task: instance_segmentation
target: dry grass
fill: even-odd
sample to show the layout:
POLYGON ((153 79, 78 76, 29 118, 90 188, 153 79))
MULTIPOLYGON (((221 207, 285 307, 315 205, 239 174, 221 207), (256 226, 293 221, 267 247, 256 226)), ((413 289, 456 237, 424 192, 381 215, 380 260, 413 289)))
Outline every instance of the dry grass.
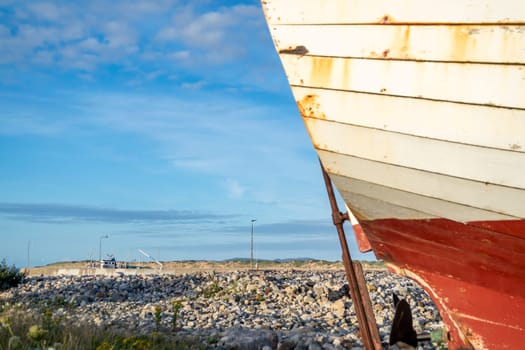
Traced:
MULTIPOLYGON (((228 272, 250 270, 250 261, 238 260, 233 261, 177 261, 163 262, 163 266, 162 273, 179 274, 201 272, 228 272)), ((300 260, 281 262, 270 260, 257 261, 258 270, 307 270, 311 271, 330 270, 339 271, 344 269, 343 262, 333 262, 318 260, 300 260)), ((46 276, 55 275, 61 270, 72 270, 76 269, 85 271, 89 273, 87 270, 88 262, 83 261, 81 262, 60 262, 40 267, 33 267, 28 270, 28 276, 46 276)), ((139 269, 130 269, 127 271, 139 273, 158 273, 158 266, 154 263, 142 263, 139 269)), ((383 262, 362 262, 365 270, 378 269, 385 269, 383 262)), ((96 272, 92 268, 91 273, 96 272)))
POLYGON ((87 350, 129 350, 200 349, 205 347, 199 339, 189 335, 168 330, 161 330, 146 334, 137 334, 124 330, 107 330, 91 325, 73 325, 62 317, 53 317, 53 307, 30 311, 0 304, 0 349, 34 349, 54 349, 87 350))

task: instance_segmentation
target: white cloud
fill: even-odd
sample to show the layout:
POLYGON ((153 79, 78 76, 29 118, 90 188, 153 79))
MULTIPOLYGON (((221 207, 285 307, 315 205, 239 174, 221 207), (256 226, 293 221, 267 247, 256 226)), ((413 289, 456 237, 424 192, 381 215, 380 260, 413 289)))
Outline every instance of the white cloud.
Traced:
POLYGON ((99 51, 101 50, 103 46, 98 40, 98 39, 91 37, 84 39, 77 44, 77 47, 84 50, 95 51, 99 51))
POLYGON ((13 135, 20 134, 51 135, 57 135, 68 129, 68 123, 60 120, 55 121, 51 121, 41 117, 33 115, 2 115, 0 126, 0 134, 9 134, 13 135))
POLYGON ((36 64, 48 65, 53 63, 54 61, 54 53, 49 51, 39 51, 37 52, 36 52, 33 58, 33 62, 38 63, 36 64))
POLYGON ((162 71, 158 70, 150 72, 149 72, 145 74, 146 79, 149 80, 153 80, 162 75, 163 73, 162 71))
POLYGON ((196 90, 201 88, 205 86, 207 84, 203 81, 197 81, 195 82, 185 82, 181 84, 181 87, 185 89, 191 89, 196 90))
MULTIPOLYGON (((179 170, 230 178, 257 176, 271 168, 276 177, 265 179, 266 185, 270 186, 277 181, 277 175, 288 178, 297 176, 292 173, 286 173, 286 169, 295 168, 299 173, 306 163, 302 156, 297 157, 299 152, 309 149, 309 142, 300 118, 286 111, 274 109, 271 105, 255 104, 218 94, 212 95, 193 91, 187 95, 152 95, 107 93, 85 96, 67 97, 71 101, 75 101, 78 121, 82 123, 79 127, 84 128, 87 122, 96 127, 141 137, 156 142, 159 156, 179 170)), ((264 192, 265 188, 261 187, 257 191, 264 192)))
MULTIPOLYGON (((287 111, 269 104, 246 101, 218 93, 212 94, 190 89, 185 95, 100 92, 88 94, 72 91, 55 94, 46 101, 34 101, 35 97, 26 96, 10 97, 4 95, 2 99, 20 101, 11 108, 7 105, 0 107, 1 122, 0 133, 40 133, 59 132, 76 133, 90 129, 114 131, 154 141, 159 156, 176 168, 186 171, 208 174, 226 178, 234 178, 266 172, 270 166, 274 174, 292 178, 296 175, 284 173, 291 166, 299 170, 305 165, 303 157, 297 155, 310 147, 305 131, 299 116, 294 114, 294 105, 287 111), (52 119, 41 117, 52 114, 52 119), (21 108, 22 104, 34 107, 21 108), (55 106, 60 106, 58 114, 55 106)), ((264 181, 269 185, 277 180, 270 178, 264 181)), ((91 79, 91 75, 87 72, 83 79, 91 79)), ((157 76, 159 72, 152 71, 152 75, 157 76)))
POLYGON ((253 31, 266 30, 263 26, 261 9, 256 6, 238 5, 231 7, 222 7, 216 10, 203 13, 196 13, 192 7, 185 7, 174 15, 171 23, 158 32, 156 38, 161 41, 168 42, 180 42, 189 47, 199 49, 200 53, 198 62, 205 62, 219 64, 246 55, 246 48, 254 45, 253 41, 253 31))
MULTIPOLYGON (((196 13, 195 8, 188 6, 176 6, 167 2, 152 3, 148 2, 137 2, 132 4, 125 2, 108 3, 94 2, 90 5, 85 3, 66 3, 59 5, 50 2, 18 3, 14 11, 18 13, 17 19, 11 19, 10 24, 16 31, 10 38, 29 50, 44 44, 58 46, 78 45, 78 42, 95 44, 106 43, 109 47, 136 47, 140 36, 137 30, 142 30, 141 34, 148 44, 153 33, 148 33, 148 30, 157 31, 156 37, 172 45, 174 40, 190 47, 196 47, 213 52, 219 47, 225 47, 230 52, 239 43, 231 38, 253 29, 253 19, 261 9, 254 6, 246 6, 222 7, 215 11, 211 10, 203 13, 196 13), (164 22, 161 18, 173 13, 173 21, 162 28, 164 22), (95 35, 103 40, 94 39, 95 35), (242 30, 238 29, 242 23, 242 30)), ((1 35, 6 36, 9 32, 6 28, 1 28, 1 35)), ((92 45, 88 49, 97 50, 104 46, 92 45)), ((188 50, 178 50, 184 52, 188 50)))
MULTIPOLYGON (((94 0, 87 2, 52 1, 48 2, 12 2, 10 11, 3 14, 0 30, 1 64, 8 64, 25 69, 44 70, 54 68, 66 73, 72 70, 76 77, 79 72, 91 74, 95 83, 104 72, 104 68, 111 65, 112 70, 122 70, 128 72, 142 72, 147 64, 154 71, 163 71, 163 79, 175 75, 181 77, 190 75, 193 81, 207 81, 207 87, 216 84, 231 85, 234 80, 241 90, 243 85, 273 89, 276 69, 280 69, 272 52, 273 48, 269 38, 260 5, 237 5, 228 7, 213 1, 202 1, 185 4, 168 0, 131 2, 94 0), (225 64, 229 68, 227 73, 221 69, 225 64), (261 55, 262 46, 268 55, 261 55)), ((148 79, 140 74, 124 84, 142 84, 148 79)))
POLYGON ((175 40, 179 39, 180 36, 178 31, 173 27, 169 26, 169 27, 163 29, 158 32, 156 36, 157 39, 163 41, 168 41, 175 40))
POLYGON ((179 51, 173 52, 170 56, 170 57, 176 60, 189 60, 191 57, 191 52, 188 50, 181 50, 183 51, 179 51))
MULTIPOLYGON (((200 157, 202 158, 192 157, 177 156, 171 159, 171 164, 178 168, 199 172, 207 172, 205 173, 213 172, 215 168, 219 166, 219 160, 210 158, 208 158, 200 157)), ((165 157, 169 159, 171 157, 165 157)))
POLYGON ((92 74, 86 73, 79 73, 78 76, 80 79, 87 81, 94 81, 94 76, 93 78, 92 74))
MULTIPOLYGON (((7 19, 6 23, 0 30, 0 44, 11 52, 8 59, 4 58, 3 62, 32 63, 41 63, 50 64, 49 60, 33 59, 35 51, 43 51, 54 52, 55 62, 62 69, 96 69, 100 64, 109 63, 119 63, 123 55, 127 55, 137 52, 139 37, 135 29, 138 24, 125 17, 125 13, 113 8, 114 12, 102 12, 102 6, 97 8, 96 4, 71 2, 62 3, 32 2, 21 2, 14 5, 15 16, 7 19), (85 56, 85 50, 90 51, 91 56, 85 56)), ((149 6, 140 6, 146 11, 149 6)), ((112 6, 106 6, 106 10, 112 6)))
POLYGON ((17 36, 21 39, 18 42, 19 45, 26 45, 32 48, 36 48, 45 45, 55 44, 59 38, 59 34, 57 29, 43 26, 25 25, 21 25, 18 29, 18 34, 17 36))
POLYGON ((59 19, 68 15, 67 11, 65 9, 58 6, 54 3, 46 2, 38 2, 34 3, 28 3, 27 8, 36 18, 41 19, 48 21, 55 21, 59 19))
POLYGON ((117 48, 124 47, 135 46, 137 42, 137 36, 132 28, 127 24, 122 22, 116 21, 111 21, 104 24, 103 29, 104 27, 103 33, 105 38, 108 42, 110 47, 117 48))
POLYGON ((237 199, 242 198, 246 190, 238 181, 231 179, 227 179, 225 185, 227 192, 228 196, 231 198, 237 199))

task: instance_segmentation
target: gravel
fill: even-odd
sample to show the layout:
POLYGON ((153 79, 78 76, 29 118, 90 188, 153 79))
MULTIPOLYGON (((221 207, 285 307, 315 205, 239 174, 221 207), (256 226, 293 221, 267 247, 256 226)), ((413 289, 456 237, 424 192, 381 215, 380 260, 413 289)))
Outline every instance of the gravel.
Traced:
MULTIPOLYGON (((24 308, 39 310, 43 305, 52 306, 54 316, 61 317, 75 324, 89 324, 106 328, 123 329, 145 334, 160 329, 172 330, 175 311, 177 331, 195 336, 202 340, 203 346, 220 349, 319 349, 323 350, 363 349, 358 329, 358 324, 343 271, 249 271, 171 275, 58 276, 27 278, 23 284, 0 294, 0 299, 3 303, 14 304, 24 308)), ((435 305, 423 290, 410 280, 384 271, 366 271, 365 275, 382 343, 387 349, 391 322, 395 312, 392 300, 392 292, 408 301, 412 309, 414 329, 419 333, 428 332, 444 327, 435 305)), ((418 349, 435 349, 436 345, 429 342, 421 342, 418 349)))

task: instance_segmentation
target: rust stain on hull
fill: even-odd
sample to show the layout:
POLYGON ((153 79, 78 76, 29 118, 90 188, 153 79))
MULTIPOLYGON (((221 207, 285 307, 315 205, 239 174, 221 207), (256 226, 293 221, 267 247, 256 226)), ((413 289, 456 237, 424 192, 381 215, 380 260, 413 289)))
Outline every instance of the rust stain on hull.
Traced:
POLYGON ((319 96, 310 94, 304 96, 301 100, 297 100, 296 103, 299 111, 301 115, 310 138, 314 144, 314 148, 319 149, 327 145, 321 145, 314 142, 314 137, 312 133, 311 127, 311 123, 315 123, 318 119, 325 120, 327 116, 322 112, 320 104, 319 105, 318 100, 319 96))
POLYGON ((303 118, 307 118, 326 119, 326 115, 323 113, 319 103, 318 102, 318 95, 306 95, 300 100, 296 102, 299 110, 303 118))
POLYGON ((334 61, 331 57, 313 57, 310 81, 315 82, 320 86, 324 87, 328 87, 332 84, 330 84, 332 73, 334 61))

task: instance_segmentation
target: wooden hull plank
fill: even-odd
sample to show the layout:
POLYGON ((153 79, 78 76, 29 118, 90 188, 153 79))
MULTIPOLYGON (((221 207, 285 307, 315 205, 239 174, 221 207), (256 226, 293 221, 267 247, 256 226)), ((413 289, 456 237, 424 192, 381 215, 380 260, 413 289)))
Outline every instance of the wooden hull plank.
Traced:
POLYGON ((454 142, 520 152, 525 152, 525 110, 501 108, 494 108, 490 106, 472 105, 458 103, 364 93, 301 87, 294 87, 293 92, 299 107, 305 118, 320 119, 388 131, 454 142))
POLYGON ((525 26, 510 25, 506 27, 495 25, 458 25, 454 26, 432 25, 392 25, 388 26, 366 25, 349 26, 345 25, 334 25, 326 26, 321 31, 318 25, 293 26, 275 26, 274 35, 279 38, 276 45, 278 51, 289 50, 299 46, 304 46, 310 56, 340 57, 373 59, 464 62, 520 64, 525 63, 525 26), (350 45, 341 45, 344 41, 350 45))
POLYGON ((525 176, 522 176, 525 168, 525 154, 523 153, 486 148, 425 138, 373 129, 307 118, 305 122, 315 148, 332 152, 395 165, 497 185, 512 187, 519 189, 525 189, 525 176))
POLYGON ((521 109, 525 109, 525 66, 519 65, 511 65, 435 62, 357 59, 336 57, 304 56, 281 54, 281 60, 287 72, 290 85, 360 92, 397 96, 414 97, 435 100, 504 107, 521 109), (506 86, 503 91, 500 86, 506 86))
MULTIPOLYGON (((516 189, 503 186, 492 185, 480 182, 407 168, 334 153, 320 150, 319 155, 326 169, 331 175, 333 180, 347 190, 353 190, 352 184, 338 177, 344 177, 386 187, 391 189, 403 191, 452 203, 456 203, 465 206, 515 217, 525 217, 525 190, 516 189)), ((464 217, 461 221, 473 221, 474 218, 464 217)), ((417 209, 417 200, 413 207, 417 209)), ((489 215, 486 211, 481 215, 489 215)))
POLYGON ((524 7, 523 2, 512 0, 443 0, 438 3, 430 3, 418 0, 401 0, 397 1, 385 0, 323 0, 319 1, 291 0, 263 0, 262 4, 269 24, 372 24, 372 23, 386 25, 398 23, 417 23, 421 24, 434 23, 446 24, 483 23, 499 23, 503 24, 518 23, 524 23, 523 15, 524 7))

